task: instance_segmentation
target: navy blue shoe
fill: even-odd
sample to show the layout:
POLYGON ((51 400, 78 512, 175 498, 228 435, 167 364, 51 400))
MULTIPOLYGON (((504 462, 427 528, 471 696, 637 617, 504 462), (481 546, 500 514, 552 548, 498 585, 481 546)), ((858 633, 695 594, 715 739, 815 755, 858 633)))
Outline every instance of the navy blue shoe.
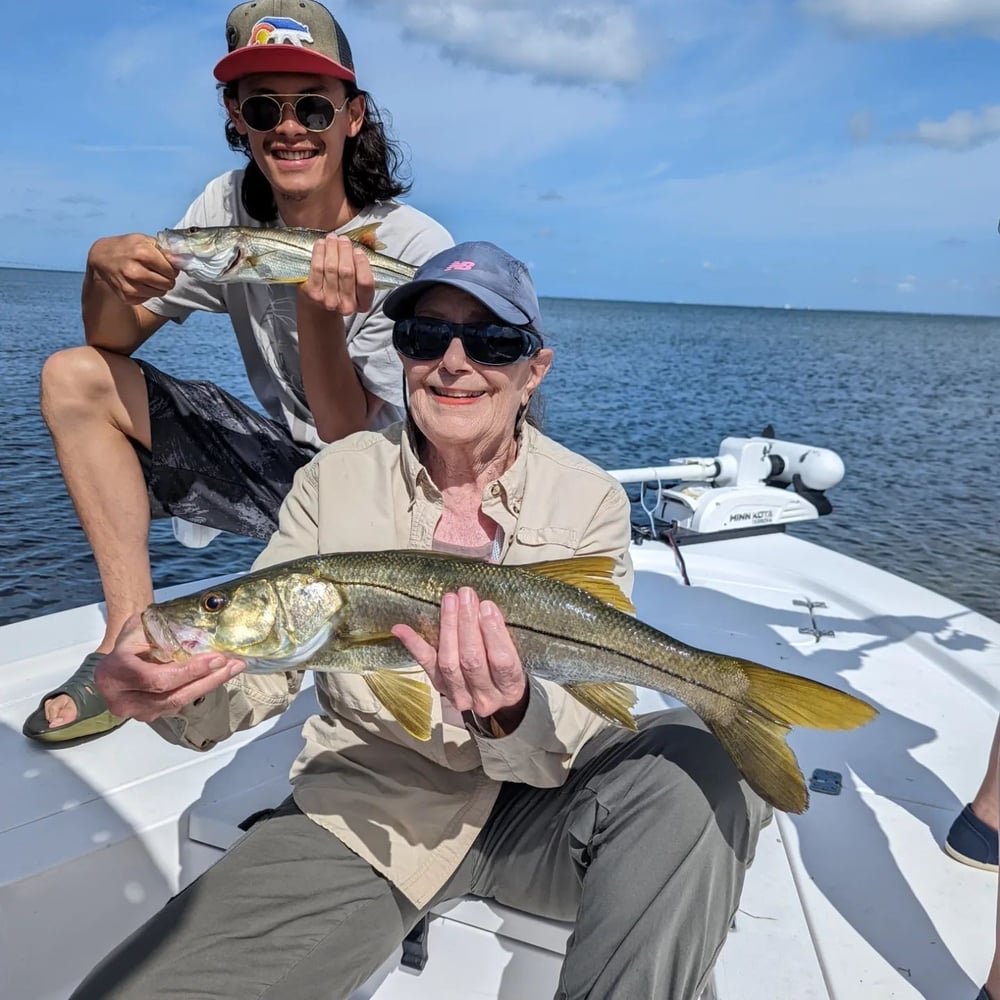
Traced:
MULTIPOLYGON (((945 851, 956 860, 962 863, 981 870, 996 872, 1000 869, 1000 845, 998 845, 998 832, 976 816, 972 810, 971 805, 967 805, 952 824, 944 844, 945 851)), ((989 1000, 984 987, 978 1000, 989 1000)))

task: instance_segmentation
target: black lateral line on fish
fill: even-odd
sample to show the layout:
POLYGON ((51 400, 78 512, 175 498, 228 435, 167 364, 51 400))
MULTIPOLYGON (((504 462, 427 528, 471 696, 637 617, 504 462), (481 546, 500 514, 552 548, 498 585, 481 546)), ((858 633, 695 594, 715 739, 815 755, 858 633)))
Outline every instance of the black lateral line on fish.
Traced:
MULTIPOLYGON (((529 630, 544 637, 564 642, 568 641, 589 649, 615 655, 648 669, 656 670, 687 685, 706 691, 786 729, 790 729, 787 723, 771 715, 760 712, 742 700, 709 685, 673 672, 657 664, 651 664, 621 651, 586 640, 550 632, 532 625, 523 625, 512 623, 505 618, 505 624, 512 628, 529 630)), ((366 582, 364 586, 397 595, 401 593, 417 602, 438 610, 440 606, 401 588, 398 584, 388 585, 366 582)), ((736 660, 740 658, 689 647, 685 647, 693 654, 713 655, 736 660)), ((625 679, 618 681, 582 681, 586 683, 623 683, 644 686, 631 679, 625 679)), ((653 628, 637 619, 630 619, 644 628, 653 628)), ((656 642, 661 642, 658 636, 666 633, 657 633, 656 642)), ((588 593, 587 597, 597 601, 588 593)), ((617 610, 608 606, 613 611, 617 610)))

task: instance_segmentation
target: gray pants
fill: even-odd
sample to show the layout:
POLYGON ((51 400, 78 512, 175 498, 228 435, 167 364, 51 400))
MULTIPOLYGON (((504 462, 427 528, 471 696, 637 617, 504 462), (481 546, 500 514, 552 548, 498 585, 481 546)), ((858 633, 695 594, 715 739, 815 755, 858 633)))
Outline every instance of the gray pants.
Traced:
MULTIPOLYGON (((735 912, 760 828, 771 810, 745 785, 728 756, 692 713, 682 709, 643 717, 639 733, 605 729, 583 748, 565 785, 549 790, 507 783, 479 839, 434 902, 470 893, 545 917, 576 921, 561 974, 557 1000, 694 1000, 705 984, 735 912)), ((203 876, 171 900, 158 914, 109 955, 73 994, 73 1000, 266 1000, 343 1000, 373 973, 423 915, 386 880, 333 836, 301 814, 290 800, 271 818, 257 825, 203 876)))

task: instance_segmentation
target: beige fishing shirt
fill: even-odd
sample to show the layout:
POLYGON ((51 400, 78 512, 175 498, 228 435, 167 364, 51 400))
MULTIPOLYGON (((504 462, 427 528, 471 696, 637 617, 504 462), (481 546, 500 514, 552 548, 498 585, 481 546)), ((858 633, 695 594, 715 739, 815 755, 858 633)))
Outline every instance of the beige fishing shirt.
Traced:
MULTIPOLYGON (((443 720, 441 696, 435 697, 431 740, 423 743, 408 735, 380 704, 361 676, 320 672, 315 679, 321 712, 303 725, 305 745, 290 771, 298 807, 386 876, 418 907, 426 904, 453 873, 483 827, 504 780, 551 788, 564 782, 578 750, 606 724, 555 684, 531 677, 528 709, 517 730, 500 738, 489 737, 443 720)), ((430 549, 443 498, 419 460, 401 423, 379 432, 360 432, 327 447, 298 472, 280 513, 279 528, 254 564, 256 569, 314 553, 402 548, 430 549)), ((631 594, 629 503, 623 488, 602 470, 526 425, 515 464, 483 491, 482 508, 502 529, 501 563, 516 564, 602 553, 616 560, 615 579, 626 594, 631 594)), ((153 724, 169 740, 201 751, 284 710, 299 688, 302 674, 240 675, 180 715, 153 724)))

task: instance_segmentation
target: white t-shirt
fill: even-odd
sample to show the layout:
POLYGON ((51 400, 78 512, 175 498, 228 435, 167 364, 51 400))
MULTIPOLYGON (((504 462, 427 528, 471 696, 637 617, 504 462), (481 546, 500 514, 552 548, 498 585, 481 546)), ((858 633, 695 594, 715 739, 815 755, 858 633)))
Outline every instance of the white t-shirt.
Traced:
MULTIPOLYGON (((250 383, 264 410, 274 419, 285 423, 296 442, 322 446, 306 401, 300 368, 296 319, 297 286, 244 283, 225 284, 206 282, 181 273, 170 293, 143 303, 156 314, 181 323, 195 310, 229 314, 239 344, 250 383)), ((344 317, 348 351, 365 388, 385 402, 374 418, 371 429, 376 430, 402 418, 402 368, 392 344, 392 323, 380 309, 387 291, 377 291, 372 311, 344 317)), ((454 243, 448 231, 430 217, 409 206, 392 200, 370 205, 339 229, 338 233, 378 221, 377 237, 384 245, 384 254, 418 265, 454 243)), ((177 229, 192 226, 259 226, 242 205, 241 192, 244 170, 225 173, 210 182, 177 224, 177 229)))

